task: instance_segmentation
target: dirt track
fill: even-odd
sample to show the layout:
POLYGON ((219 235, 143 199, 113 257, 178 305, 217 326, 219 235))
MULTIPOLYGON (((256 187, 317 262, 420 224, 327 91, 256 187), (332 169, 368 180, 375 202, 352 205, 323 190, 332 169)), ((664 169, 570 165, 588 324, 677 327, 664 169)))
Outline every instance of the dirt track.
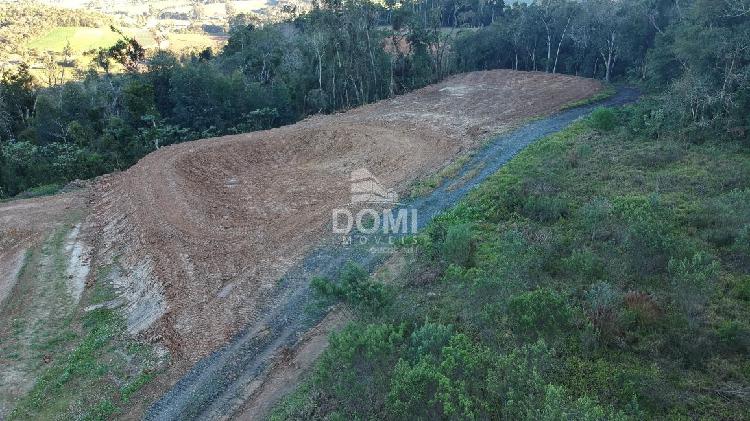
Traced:
POLYGON ((493 70, 459 76, 416 92, 340 114, 310 118, 297 124, 273 130, 186 143, 154 152, 126 172, 107 177, 96 185, 94 223, 100 235, 100 263, 117 257, 125 272, 120 288, 129 297, 129 328, 164 342, 178 359, 194 362, 214 350, 242 328, 258 319, 259 300, 274 299, 263 294, 320 238, 332 208, 348 201, 348 172, 365 166, 387 185, 399 188, 445 164, 462 151, 472 147, 488 133, 495 133, 533 116, 547 114, 570 102, 590 96, 602 87, 597 81, 566 76, 493 70))
POLYGON ((39 370, 40 347, 34 338, 47 337, 59 327, 55 322, 59 318, 67 318, 80 297, 85 282, 88 257, 78 232, 78 220, 85 212, 87 197, 84 189, 48 197, 14 201, 0 204, 0 419, 7 415, 20 397, 26 395, 33 385, 39 370), (64 242, 57 249, 49 240, 57 231, 66 233, 64 242), (63 274, 55 263, 56 256, 65 259, 67 264, 63 274))
POLYGON ((67 219, 66 215, 82 210, 85 206, 85 194, 81 191, 76 191, 49 197, 14 201, 4 204, 0 203, 0 305, 11 292, 15 283, 26 253, 29 248, 39 244, 49 233, 53 229, 63 223, 67 219))

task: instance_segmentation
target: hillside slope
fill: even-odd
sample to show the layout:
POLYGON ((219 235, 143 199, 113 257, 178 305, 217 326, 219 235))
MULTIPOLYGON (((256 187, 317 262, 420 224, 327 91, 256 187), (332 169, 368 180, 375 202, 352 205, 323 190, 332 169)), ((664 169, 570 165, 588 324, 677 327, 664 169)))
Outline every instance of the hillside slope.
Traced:
POLYGON ((107 177, 97 185, 94 224, 100 235, 97 258, 101 264, 117 257, 124 272, 118 287, 128 298, 128 327, 132 333, 142 332, 164 341, 178 358, 193 361, 206 355, 260 315, 254 311, 263 300, 274 300, 263 293, 322 235, 332 208, 347 202, 349 172, 365 166, 386 185, 400 189, 449 162, 456 155, 477 145, 487 133, 498 132, 533 116, 548 114, 568 103, 588 97, 601 89, 599 82, 567 76, 503 71, 463 74, 419 91, 340 114, 314 117, 297 124, 273 130, 192 142, 162 149, 144 158, 138 165, 123 173, 107 177))
POLYGON ((218 349, 241 330, 264 333, 264 312, 282 298, 275 296, 277 281, 326 235, 331 209, 349 202, 349 172, 366 167, 388 187, 400 192, 482 143, 489 135, 511 129, 528 119, 553 113, 567 104, 588 98, 602 89, 598 81, 567 76, 507 71, 467 73, 412 93, 338 114, 311 118, 294 125, 267 131, 190 142, 157 150, 126 171, 101 177, 83 190, 58 196, 0 204, 0 264, 13 270, 0 271, 0 286, 16 305, 0 307, 9 317, 0 334, 9 351, 1 363, 21 387, 0 397, 6 402, 0 412, 7 414, 21 396, 20 413, 30 418, 57 413, 57 408, 68 407, 78 413, 112 414, 125 407, 128 416, 140 416, 153 399, 172 386, 197 361, 218 349), (63 302, 65 311, 47 321, 52 330, 37 324, 19 332, 15 319, 33 320, 33 312, 63 302), (31 306, 22 304, 52 279, 61 289, 31 306), (78 361, 64 356, 68 350, 101 368, 68 376, 78 361), (85 290, 69 300, 65 284, 81 285, 85 276, 85 290), (46 256, 70 267, 61 275, 46 256), (15 355, 18 344, 38 351, 15 355), (73 379, 80 385, 77 389, 63 387, 73 379), (53 349, 56 361, 48 360, 53 349))

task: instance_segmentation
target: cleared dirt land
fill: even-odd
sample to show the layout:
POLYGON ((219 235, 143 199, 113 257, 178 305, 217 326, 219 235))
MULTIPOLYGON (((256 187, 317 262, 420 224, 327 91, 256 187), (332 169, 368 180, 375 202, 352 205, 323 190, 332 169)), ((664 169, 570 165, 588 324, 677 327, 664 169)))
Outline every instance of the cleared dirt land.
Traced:
POLYGON ((399 97, 338 114, 313 117, 293 125, 266 131, 190 142, 157 150, 125 172, 102 177, 82 194, 0 205, 1 262, 0 287, 15 284, 18 260, 28 236, 26 227, 39 227, 37 237, 45 230, 41 221, 62 221, 66 206, 87 210, 80 234, 92 252, 91 265, 115 267, 113 281, 130 332, 166 346, 172 355, 172 369, 151 387, 149 393, 160 394, 195 362, 219 348, 241 329, 262 319, 257 310, 276 298, 271 293, 276 282, 328 233, 331 210, 349 202, 349 173, 365 167, 387 186, 403 193, 415 180, 433 173, 492 134, 515 127, 530 118, 553 113, 569 103, 592 96, 603 88, 598 81, 560 75, 507 71, 468 73, 399 97), (18 206, 51 207, 43 213, 18 211, 18 206))
POLYGON ((129 328, 134 332, 143 332, 163 341, 178 358, 196 361, 229 339, 238 330, 257 318, 258 300, 274 299, 263 295, 304 252, 322 236, 333 208, 349 202, 349 172, 365 166, 385 184, 400 190, 420 176, 434 171, 462 152, 478 144, 485 134, 501 131, 528 118, 553 112, 568 103, 590 96, 601 87, 597 81, 548 74, 495 71, 462 75, 413 93, 336 115, 314 117, 290 126, 267 131, 198 141, 164 148, 144 158, 139 164, 124 173, 107 177, 96 186, 95 229, 103 234, 97 249, 105 251, 105 258, 118 257, 126 273, 121 288, 130 290, 129 328))

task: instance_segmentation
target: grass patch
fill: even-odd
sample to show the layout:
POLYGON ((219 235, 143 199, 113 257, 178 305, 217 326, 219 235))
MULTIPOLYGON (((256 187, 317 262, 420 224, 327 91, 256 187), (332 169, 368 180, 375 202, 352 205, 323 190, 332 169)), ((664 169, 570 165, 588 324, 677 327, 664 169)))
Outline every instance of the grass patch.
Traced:
POLYGON ((0 203, 8 202, 14 200, 21 199, 25 199, 53 195, 57 193, 64 187, 60 184, 49 184, 32 188, 18 194, 18 195, 8 198, 0 199, 0 203))
POLYGON ((101 309, 92 312, 85 317, 84 325, 88 332, 81 342, 63 360, 44 372, 28 395, 24 398, 10 415, 9 419, 49 419, 67 411, 72 402, 76 406, 87 406, 82 401, 93 399, 92 411, 97 414, 96 418, 106 418, 115 412, 114 406, 105 404, 100 406, 107 398, 97 399, 105 394, 107 386, 88 396, 81 393, 83 387, 93 391, 93 383, 98 383, 100 376, 109 370, 100 361, 101 354, 109 350, 105 348, 122 329, 122 322, 113 311, 101 309))
POLYGON ((69 42, 73 51, 79 53, 102 47, 109 47, 115 44, 120 37, 117 33, 111 31, 109 27, 100 28, 78 27, 55 27, 45 34, 30 41, 27 46, 31 49, 46 51, 62 52, 69 42))
POLYGON ((177 51, 188 49, 202 50, 209 47, 216 51, 226 42, 227 37, 223 36, 212 36, 203 34, 187 33, 171 33, 168 38, 170 43, 170 49, 177 51))
POLYGON ((459 174, 461 170, 469 161, 473 157, 473 153, 468 153, 459 157, 448 165, 433 175, 423 180, 421 180, 415 183, 411 190, 410 195, 413 198, 425 196, 439 187, 447 180, 454 178, 459 174))
POLYGON ((121 400, 126 403, 130 400, 131 396, 155 378, 155 373, 149 372, 145 372, 137 376, 133 381, 129 383, 121 389, 121 400))
MULTIPOLYGON (((107 27, 96 28, 84 27, 55 27, 44 34, 28 42, 27 47, 32 49, 62 53, 69 42, 73 52, 79 54, 98 48, 107 48, 115 44, 121 36, 107 27)), ((188 48, 199 50, 209 47, 216 49, 226 41, 227 37, 188 33, 172 33, 168 38, 170 44, 169 48, 176 51, 188 48)), ((147 30, 124 28, 124 33, 128 36, 133 37, 146 48, 156 47, 156 44, 151 34, 147 30)))
POLYGON ((565 105, 561 108, 561 112, 567 110, 596 103, 611 97, 616 94, 617 91, 615 86, 604 82, 604 86, 603 90, 594 95, 590 97, 569 103, 565 105))
POLYGON ((79 321, 83 336, 78 342, 68 337, 68 343, 73 345, 67 352, 57 353, 55 361, 39 376, 30 392, 20 400, 8 419, 51 419, 66 414, 71 418, 84 419, 109 419, 120 412, 144 386, 154 379, 160 368, 150 346, 131 342, 125 333, 124 319, 114 310, 101 308, 84 314, 79 321))
POLYGON ((96 282, 85 291, 80 306, 74 302, 68 291, 66 273, 68 261, 65 244, 70 227, 77 219, 72 219, 56 230, 42 246, 29 251, 16 288, 0 312, 0 363, 10 368, 17 376, 13 379, 0 379, 0 403, 7 408, 14 408, 7 419, 108 419, 117 414, 137 396, 139 390, 154 378, 163 365, 150 346, 134 341, 126 334, 124 321, 116 309, 102 308, 88 312, 82 310, 84 306, 110 301, 116 296, 108 281, 115 268, 105 268, 96 273, 96 282))

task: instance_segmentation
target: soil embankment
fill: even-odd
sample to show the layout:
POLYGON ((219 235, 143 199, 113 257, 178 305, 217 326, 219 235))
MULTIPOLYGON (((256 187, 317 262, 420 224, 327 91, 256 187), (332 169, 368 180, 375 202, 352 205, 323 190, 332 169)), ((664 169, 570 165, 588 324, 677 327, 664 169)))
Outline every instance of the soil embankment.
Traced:
POLYGON ((278 280, 319 240, 333 208, 349 201, 349 172, 365 167, 386 185, 400 190, 419 177, 435 171, 462 152, 474 147, 490 133, 496 133, 532 117, 552 113, 564 105, 590 96, 602 88, 598 81, 567 76, 506 71, 468 73, 399 97, 338 114, 314 117, 293 125, 267 131, 203 140, 164 148, 146 157, 126 172, 107 177, 96 185, 94 215, 101 238, 98 248, 106 258, 118 257, 125 273, 120 288, 129 298, 129 329, 134 333, 141 332, 165 343, 177 359, 195 362, 218 348, 241 329, 262 317, 257 310, 276 298, 269 294, 278 280))
MULTIPOLYGON (((436 172, 461 154, 476 148, 490 136, 514 128, 531 118, 553 114, 567 104, 589 97, 603 89, 598 81, 568 76, 500 70, 464 74, 398 97, 337 114, 313 117, 293 125, 266 131, 189 142, 159 149, 125 172, 104 176, 81 192, 0 205, 0 300, 13 288, 25 248, 40 241, 73 210, 83 212, 83 222, 74 232, 91 252, 91 268, 111 266, 118 299, 130 333, 167 346, 172 356, 170 369, 143 390, 153 398, 170 388, 180 394, 178 380, 190 371, 195 379, 227 378, 222 370, 237 370, 236 395, 248 397, 250 380, 278 356, 278 348, 296 342, 323 349, 318 335, 307 341, 301 336, 308 325, 289 318, 285 309, 300 307, 304 291, 279 286, 279 280, 290 278, 293 267, 305 267, 298 277, 307 276, 314 265, 335 264, 313 251, 327 231, 332 209, 349 201, 349 174, 363 167, 400 193, 417 179, 436 172), (230 361, 233 353, 246 355, 253 354, 235 366, 216 363, 230 361), (208 374, 200 368, 214 366, 219 370, 208 374)), ((240 403, 225 393, 210 412, 222 413, 243 404, 245 413, 269 406, 262 402, 240 403)), ((89 269, 72 262, 71 293, 78 296, 89 269)), ((166 402, 167 413, 190 417, 192 409, 166 402)), ((140 416, 147 402, 142 399, 129 415, 140 416)), ((290 381, 275 377, 279 390, 286 390, 290 381)), ((82 254, 71 238, 69 251, 73 257, 82 254)), ((463 187, 440 193, 446 198, 462 192, 463 187)), ((269 393, 262 388, 249 395, 264 396, 269 393)), ((223 392, 213 386, 207 396, 223 392)), ((182 396, 177 401, 188 402, 191 396, 182 396)), ((158 415, 160 407, 154 407, 150 415, 158 415)), ((206 410, 196 401, 196 410, 206 410)))

